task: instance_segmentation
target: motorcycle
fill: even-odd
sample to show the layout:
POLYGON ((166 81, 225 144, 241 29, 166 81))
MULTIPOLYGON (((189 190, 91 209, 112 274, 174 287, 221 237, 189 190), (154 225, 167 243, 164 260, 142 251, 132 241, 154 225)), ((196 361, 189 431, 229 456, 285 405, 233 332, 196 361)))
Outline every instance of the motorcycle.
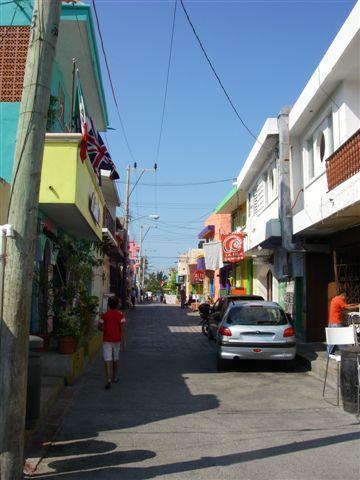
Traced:
POLYGON ((209 319, 211 312, 211 305, 208 303, 203 303, 199 305, 198 309, 201 318, 200 323, 202 329, 202 333, 206 336, 208 337, 209 323, 209 319))

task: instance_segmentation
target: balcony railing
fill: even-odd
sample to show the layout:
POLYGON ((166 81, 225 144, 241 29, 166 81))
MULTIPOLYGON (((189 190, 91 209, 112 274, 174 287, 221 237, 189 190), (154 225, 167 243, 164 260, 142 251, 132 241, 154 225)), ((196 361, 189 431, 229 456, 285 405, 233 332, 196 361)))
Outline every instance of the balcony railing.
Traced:
POLYGON ((329 191, 333 189, 360 171, 360 129, 336 150, 326 161, 326 169, 328 188, 329 191))
POLYGON ((114 239, 115 239, 116 235, 116 223, 106 206, 104 206, 103 225, 104 228, 108 229, 114 239))

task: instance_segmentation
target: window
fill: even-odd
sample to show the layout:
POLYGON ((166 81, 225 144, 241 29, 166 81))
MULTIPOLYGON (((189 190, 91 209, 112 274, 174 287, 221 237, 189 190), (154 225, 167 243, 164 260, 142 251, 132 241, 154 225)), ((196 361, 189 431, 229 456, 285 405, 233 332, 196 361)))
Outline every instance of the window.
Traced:
POLYGON ((271 202, 275 197, 277 193, 277 183, 276 179, 277 171, 276 164, 277 163, 273 162, 270 167, 267 174, 267 203, 271 202))
POLYGON ((254 194, 252 190, 248 195, 248 201, 249 217, 252 217, 254 214, 254 203, 253 205, 254 196, 253 198, 254 194))
POLYGON ((228 314, 227 323, 234 325, 286 325, 287 321, 286 317, 284 313, 281 309, 274 307, 266 307, 255 305, 251 306, 239 307, 232 308, 228 314))
POLYGON ((307 164, 308 180, 311 180, 314 176, 314 164, 313 145, 313 140, 312 138, 306 141, 306 152, 307 164))
POLYGON ((321 163, 324 159, 325 153, 325 148, 326 146, 324 133, 322 132, 320 136, 318 141, 319 143, 319 155, 321 163))
POLYGON ((304 143, 303 156, 305 169, 303 170, 307 172, 307 182, 311 181, 316 176, 324 172, 325 168, 325 161, 333 152, 333 135, 332 114, 328 114, 323 120, 304 143))

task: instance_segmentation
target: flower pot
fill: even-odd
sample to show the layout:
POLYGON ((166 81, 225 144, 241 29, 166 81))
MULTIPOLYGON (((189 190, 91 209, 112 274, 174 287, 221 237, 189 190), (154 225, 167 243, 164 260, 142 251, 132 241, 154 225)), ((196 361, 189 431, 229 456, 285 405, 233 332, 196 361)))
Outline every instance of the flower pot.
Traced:
POLYGON ((76 351, 78 342, 76 338, 68 336, 62 336, 64 337, 59 337, 59 342, 58 346, 60 355, 61 354, 71 354, 75 352, 76 351))

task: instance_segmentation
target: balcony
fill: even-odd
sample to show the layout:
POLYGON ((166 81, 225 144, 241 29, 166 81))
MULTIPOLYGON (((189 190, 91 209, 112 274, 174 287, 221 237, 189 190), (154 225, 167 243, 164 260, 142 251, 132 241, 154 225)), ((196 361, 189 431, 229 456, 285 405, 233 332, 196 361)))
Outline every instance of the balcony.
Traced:
POLYGON ((92 167, 87 158, 83 163, 79 155, 79 146, 82 138, 81 134, 67 133, 48 133, 45 140, 39 197, 39 208, 63 230, 76 238, 96 241, 102 238, 102 231, 104 198, 98 184, 92 167))
POLYGON ((113 244, 117 246, 116 235, 116 222, 115 220, 106 206, 104 206, 103 215, 103 226, 102 230, 103 236, 113 244))
POLYGON ((360 171, 360 129, 334 152, 326 161, 326 171, 328 187, 329 191, 333 189, 360 171))

